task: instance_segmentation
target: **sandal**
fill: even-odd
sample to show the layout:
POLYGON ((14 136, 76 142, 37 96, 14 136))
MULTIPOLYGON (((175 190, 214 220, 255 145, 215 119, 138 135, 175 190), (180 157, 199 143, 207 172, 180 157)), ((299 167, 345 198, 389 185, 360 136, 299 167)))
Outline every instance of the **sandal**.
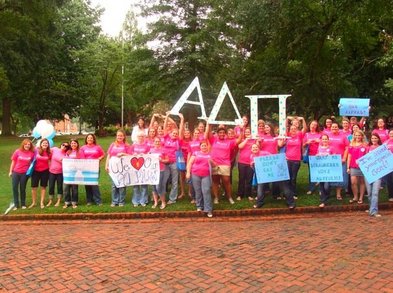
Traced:
POLYGON ((359 204, 363 204, 363 200, 358 200, 357 204, 358 203, 359 204))
POLYGON ((349 203, 354 203, 358 202, 358 199, 351 199, 350 198, 349 203))
POLYGON ((336 196, 337 200, 342 201, 343 200, 341 196, 337 196, 337 198, 336 196))

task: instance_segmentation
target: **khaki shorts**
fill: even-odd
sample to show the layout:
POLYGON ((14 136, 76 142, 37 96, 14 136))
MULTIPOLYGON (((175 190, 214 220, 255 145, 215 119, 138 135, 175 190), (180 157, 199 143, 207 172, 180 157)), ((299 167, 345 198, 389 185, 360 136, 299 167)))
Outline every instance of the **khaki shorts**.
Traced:
POLYGON ((213 175, 230 176, 231 168, 230 166, 222 165, 217 165, 219 166, 212 167, 212 175, 213 175))

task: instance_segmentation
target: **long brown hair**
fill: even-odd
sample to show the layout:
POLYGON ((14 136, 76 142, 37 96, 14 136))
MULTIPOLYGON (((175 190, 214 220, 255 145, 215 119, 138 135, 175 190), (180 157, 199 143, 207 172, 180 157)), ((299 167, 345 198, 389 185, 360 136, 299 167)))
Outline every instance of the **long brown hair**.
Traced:
POLYGON ((34 146, 31 140, 29 139, 24 139, 21 143, 19 147, 19 150, 24 151, 24 145, 29 143, 30 144, 30 148, 29 151, 34 151, 34 146))
POLYGON ((47 147, 46 152, 48 155, 48 157, 51 153, 49 140, 46 138, 45 138, 41 139, 41 140, 38 147, 37 146, 38 152, 41 155, 43 155, 44 151, 41 146, 43 145, 41 144, 45 141, 47 141, 48 145, 48 149, 47 147))

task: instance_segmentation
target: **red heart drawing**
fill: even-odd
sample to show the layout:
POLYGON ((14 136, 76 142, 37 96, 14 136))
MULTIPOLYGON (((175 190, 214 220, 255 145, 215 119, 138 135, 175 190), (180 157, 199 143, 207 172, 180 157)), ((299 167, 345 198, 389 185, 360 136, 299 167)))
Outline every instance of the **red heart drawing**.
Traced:
POLYGON ((132 166, 137 170, 140 170, 142 167, 144 163, 144 158, 142 157, 133 157, 130 161, 132 166))

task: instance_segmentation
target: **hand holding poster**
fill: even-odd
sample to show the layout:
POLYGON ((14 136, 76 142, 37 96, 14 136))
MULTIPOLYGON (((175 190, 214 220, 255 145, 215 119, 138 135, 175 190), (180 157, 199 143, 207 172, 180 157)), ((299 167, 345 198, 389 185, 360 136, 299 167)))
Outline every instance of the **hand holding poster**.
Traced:
POLYGON ((157 185, 159 182, 160 173, 159 164, 159 156, 155 154, 144 154, 135 156, 111 157, 109 161, 109 174, 114 183, 118 188, 127 186, 140 185, 157 185))
POLYGON ((366 178, 367 182, 372 183, 393 171, 393 155, 390 151, 385 144, 384 144, 362 157, 358 159, 357 163, 358 163, 361 170, 366 178))
POLYGON ((286 159, 285 154, 278 154, 276 155, 271 155, 259 157, 254 158, 255 167, 255 171, 257 179, 257 184, 289 180, 289 176, 288 167, 286 159))
POLYGON ((341 157, 340 155, 329 155, 325 156, 309 156, 310 176, 311 182, 343 182, 343 179, 341 157))
POLYGON ((369 115, 369 105, 370 99, 350 98, 340 98, 339 104, 339 108, 340 116, 353 116, 368 117, 369 115))
POLYGON ((70 159, 66 158, 62 160, 64 184, 90 185, 98 185, 99 173, 99 160, 95 159, 70 159))

